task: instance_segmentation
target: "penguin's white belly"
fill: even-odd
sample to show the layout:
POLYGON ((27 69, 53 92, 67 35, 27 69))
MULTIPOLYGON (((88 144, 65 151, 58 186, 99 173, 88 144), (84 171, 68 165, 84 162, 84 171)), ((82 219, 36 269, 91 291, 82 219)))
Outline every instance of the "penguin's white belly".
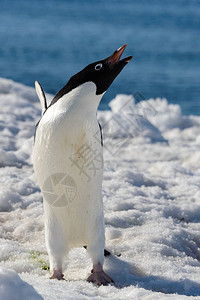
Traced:
POLYGON ((77 246, 87 245, 88 240, 92 238, 91 232, 95 232, 95 227, 99 226, 99 222, 103 222, 103 214, 101 194, 102 179, 103 159, 100 132, 98 123, 95 116, 81 117, 68 112, 57 112, 52 116, 52 106, 46 112, 40 122, 37 129, 33 155, 33 161, 35 173, 44 198, 45 220, 53 223, 45 225, 50 228, 54 223, 58 224, 62 232, 65 237, 69 248, 77 246))

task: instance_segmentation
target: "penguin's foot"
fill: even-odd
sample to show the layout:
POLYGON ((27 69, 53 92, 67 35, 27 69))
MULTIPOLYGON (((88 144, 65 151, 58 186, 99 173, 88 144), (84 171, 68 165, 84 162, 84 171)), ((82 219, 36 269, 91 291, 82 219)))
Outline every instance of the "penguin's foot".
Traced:
POLYGON ((62 271, 57 270, 53 270, 52 275, 51 273, 50 279, 64 280, 64 274, 62 274, 62 271))
POLYGON ((102 267, 101 264, 96 264, 98 265, 94 265, 93 270, 91 272, 92 274, 88 277, 87 281, 96 284, 97 286, 106 285, 113 283, 115 282, 104 272, 102 267))

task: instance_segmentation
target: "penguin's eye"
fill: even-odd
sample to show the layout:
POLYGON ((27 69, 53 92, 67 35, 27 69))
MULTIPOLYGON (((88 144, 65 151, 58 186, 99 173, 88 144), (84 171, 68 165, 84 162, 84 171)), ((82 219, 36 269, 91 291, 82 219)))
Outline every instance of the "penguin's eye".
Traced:
POLYGON ((103 65, 101 64, 103 63, 99 63, 95 66, 95 70, 97 70, 97 71, 101 69, 103 65))

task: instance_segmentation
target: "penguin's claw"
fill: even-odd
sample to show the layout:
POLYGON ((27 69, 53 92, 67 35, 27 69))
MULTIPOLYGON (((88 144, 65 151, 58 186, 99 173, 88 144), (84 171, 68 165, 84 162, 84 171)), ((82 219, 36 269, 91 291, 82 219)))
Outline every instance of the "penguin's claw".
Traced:
POLYGON ((110 284, 115 282, 103 271, 99 272, 93 272, 92 270, 92 274, 88 277, 87 281, 90 282, 91 282, 97 285, 98 286, 105 285, 105 286, 109 284, 110 284))
POLYGON ((58 270, 53 270, 52 275, 51 273, 50 279, 64 280, 64 274, 62 274, 62 272, 58 270))

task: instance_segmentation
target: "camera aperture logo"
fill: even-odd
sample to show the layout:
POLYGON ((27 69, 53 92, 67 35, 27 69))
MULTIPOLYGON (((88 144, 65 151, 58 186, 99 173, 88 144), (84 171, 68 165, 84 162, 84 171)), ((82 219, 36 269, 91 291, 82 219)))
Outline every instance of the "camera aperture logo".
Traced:
POLYGON ((45 180, 42 190, 43 194, 43 195, 46 201, 51 205, 55 207, 65 207, 72 203, 76 196, 77 192, 77 188, 76 184, 74 180, 70 175, 63 173, 56 173, 51 175, 45 180))

